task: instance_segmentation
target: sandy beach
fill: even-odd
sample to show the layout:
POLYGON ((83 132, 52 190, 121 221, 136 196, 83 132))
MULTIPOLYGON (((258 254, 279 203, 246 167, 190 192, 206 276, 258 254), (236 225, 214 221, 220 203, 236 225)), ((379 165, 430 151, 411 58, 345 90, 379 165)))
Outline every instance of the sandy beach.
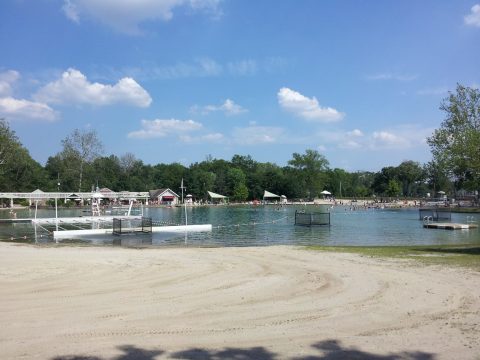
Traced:
POLYGON ((2 359, 327 359, 478 359, 480 355, 480 273, 464 269, 420 265, 405 261, 373 258, 346 253, 326 253, 291 247, 224 248, 204 249, 187 248, 135 249, 100 247, 45 247, 0 243, 0 346, 2 359))

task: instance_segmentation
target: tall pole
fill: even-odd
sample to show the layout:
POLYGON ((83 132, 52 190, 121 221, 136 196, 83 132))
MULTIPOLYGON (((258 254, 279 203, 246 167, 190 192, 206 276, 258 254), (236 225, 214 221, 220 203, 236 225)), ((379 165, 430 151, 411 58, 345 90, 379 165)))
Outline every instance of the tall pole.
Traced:
POLYGON ((184 189, 186 189, 184 186, 183 178, 182 177, 181 184, 181 188, 180 186, 182 193, 182 201, 184 205, 185 217, 185 246, 187 242, 187 227, 188 223, 187 214, 186 202, 184 200, 184 189))

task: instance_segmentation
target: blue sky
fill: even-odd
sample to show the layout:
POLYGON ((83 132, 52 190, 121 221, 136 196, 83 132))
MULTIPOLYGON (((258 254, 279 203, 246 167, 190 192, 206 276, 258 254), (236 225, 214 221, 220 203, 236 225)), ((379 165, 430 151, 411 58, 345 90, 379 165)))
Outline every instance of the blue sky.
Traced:
POLYGON ((104 144, 106 154, 122 155, 129 152, 149 164, 179 162, 185 165, 205 159, 207 155, 228 160, 235 154, 250 155, 256 160, 286 165, 293 152, 315 149, 325 155, 331 166, 350 170, 380 170, 383 166, 398 165, 402 160, 430 161, 430 152, 425 140, 444 120, 438 105, 457 84, 480 87, 480 2, 459 0, 350 1, 288 0, 279 1, 203 0, 2 0, 0 5, 0 117, 5 118, 35 159, 43 164, 61 149, 61 140, 75 129, 95 129, 104 144))

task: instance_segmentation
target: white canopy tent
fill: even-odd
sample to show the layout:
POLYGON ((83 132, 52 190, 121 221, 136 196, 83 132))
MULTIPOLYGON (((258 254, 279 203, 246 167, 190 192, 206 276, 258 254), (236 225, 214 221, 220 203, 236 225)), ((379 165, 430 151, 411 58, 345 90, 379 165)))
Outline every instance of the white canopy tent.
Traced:
POLYGON ((213 201, 219 202, 223 202, 227 201, 228 197, 223 195, 219 194, 209 191, 207 191, 209 196, 212 200, 213 201))
POLYGON ((265 189, 263 197, 264 201, 266 199, 280 199, 280 196, 272 193, 266 190, 265 189))

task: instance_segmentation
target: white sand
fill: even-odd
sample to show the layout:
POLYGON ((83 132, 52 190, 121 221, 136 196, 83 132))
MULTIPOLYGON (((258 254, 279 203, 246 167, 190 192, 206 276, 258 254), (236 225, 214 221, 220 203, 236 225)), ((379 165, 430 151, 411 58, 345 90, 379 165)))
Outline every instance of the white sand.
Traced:
POLYGON ((193 249, 136 249, 81 247, 39 247, 1 243, 0 248, 0 350, 2 359, 47 359, 92 356, 99 359, 135 358, 220 359, 311 359, 370 358, 381 359, 388 354, 410 359, 478 359, 480 352, 480 273, 463 269, 416 266, 406 262, 373 259, 350 254, 317 252, 288 247, 193 249))

